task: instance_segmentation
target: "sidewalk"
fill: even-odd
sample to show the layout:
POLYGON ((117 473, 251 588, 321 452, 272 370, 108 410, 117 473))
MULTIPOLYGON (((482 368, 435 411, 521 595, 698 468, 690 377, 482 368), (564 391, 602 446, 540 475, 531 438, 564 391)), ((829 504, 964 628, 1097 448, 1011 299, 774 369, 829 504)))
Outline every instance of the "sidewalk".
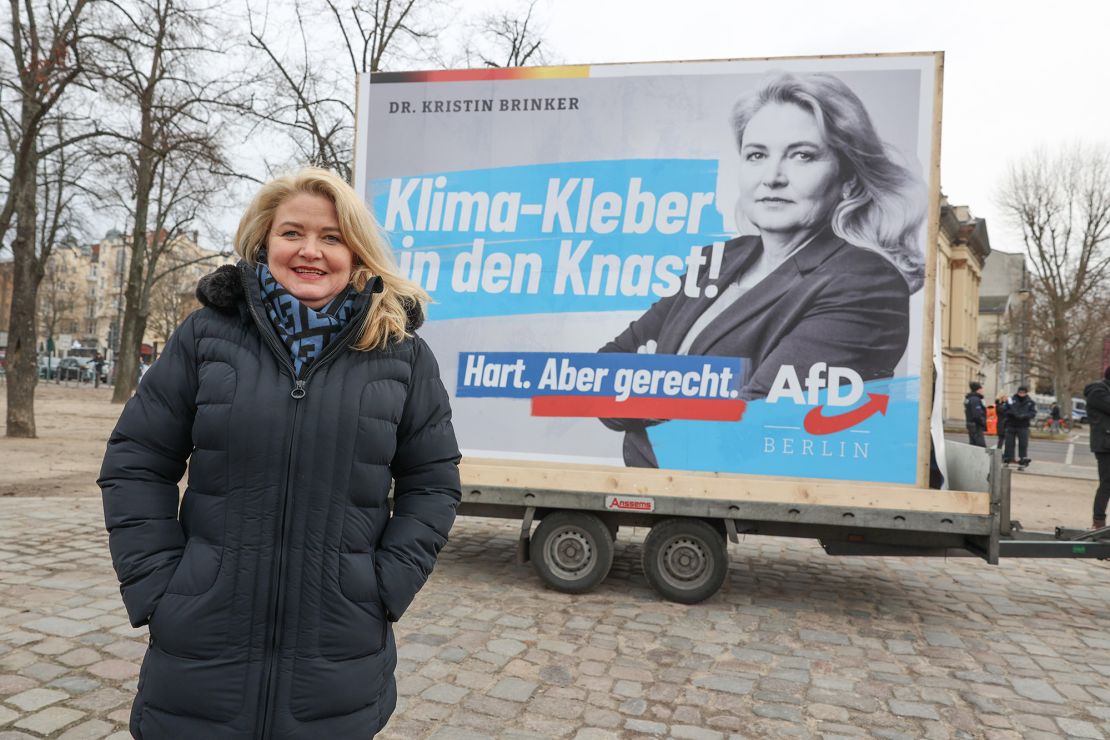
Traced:
POLYGON ((1059 463, 1034 461, 1023 471, 1018 471, 1015 466, 1011 466, 1014 475, 1028 475, 1094 481, 1098 482, 1098 475, 1097 468, 1059 463))

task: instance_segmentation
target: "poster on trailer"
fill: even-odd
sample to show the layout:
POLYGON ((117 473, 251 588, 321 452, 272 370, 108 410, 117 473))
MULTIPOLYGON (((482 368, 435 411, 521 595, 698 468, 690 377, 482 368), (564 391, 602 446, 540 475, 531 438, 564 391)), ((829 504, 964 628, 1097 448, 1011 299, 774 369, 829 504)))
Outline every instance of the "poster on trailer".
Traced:
POLYGON ((465 456, 912 484, 919 483, 923 359, 930 356, 927 340, 930 193, 934 192, 940 56, 931 54, 631 64, 373 74, 360 80, 354 182, 385 231, 403 274, 423 286, 434 300, 421 333, 438 358, 465 456))

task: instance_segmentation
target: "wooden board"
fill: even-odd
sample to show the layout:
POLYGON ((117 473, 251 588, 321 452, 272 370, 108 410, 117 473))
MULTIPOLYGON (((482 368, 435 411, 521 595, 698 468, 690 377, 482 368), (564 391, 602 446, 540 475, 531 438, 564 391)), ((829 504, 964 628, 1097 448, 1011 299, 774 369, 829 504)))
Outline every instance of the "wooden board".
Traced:
POLYGON ((940 160, 944 58, 944 52, 934 52, 935 75, 934 82, 932 150, 928 179, 929 197, 925 250, 925 280, 923 288, 923 311, 922 348, 920 371, 920 398, 918 436, 917 479, 918 486, 924 488, 928 486, 930 471, 930 450, 932 445, 931 422, 934 393, 932 380, 934 376, 933 364, 935 323, 935 310, 938 299, 937 292, 937 262, 940 210, 940 160))
POLYGON ((785 503, 934 512, 988 516, 990 512, 989 493, 922 489, 913 486, 697 472, 531 462, 510 460, 465 459, 460 467, 464 490, 486 486, 507 487, 536 490, 582 491, 613 495, 662 496, 731 501, 785 503))

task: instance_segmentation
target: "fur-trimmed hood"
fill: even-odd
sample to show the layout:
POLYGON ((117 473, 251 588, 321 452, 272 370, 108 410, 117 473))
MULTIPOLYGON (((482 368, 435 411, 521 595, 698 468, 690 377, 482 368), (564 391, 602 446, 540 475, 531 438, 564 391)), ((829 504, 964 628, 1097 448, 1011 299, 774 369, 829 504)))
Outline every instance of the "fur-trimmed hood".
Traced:
MULTIPOLYGON (((245 263, 241 262, 237 265, 225 264, 201 278, 196 289, 196 297, 202 305, 224 313, 235 313, 246 309, 246 293, 243 282, 248 274, 253 278, 254 272, 245 268, 245 263)), ((406 304, 407 323, 406 329, 410 334, 421 327, 424 321, 424 312, 419 302, 409 300, 406 304)), ((382 292, 382 282, 380 278, 373 278, 363 292, 373 294, 382 292)))

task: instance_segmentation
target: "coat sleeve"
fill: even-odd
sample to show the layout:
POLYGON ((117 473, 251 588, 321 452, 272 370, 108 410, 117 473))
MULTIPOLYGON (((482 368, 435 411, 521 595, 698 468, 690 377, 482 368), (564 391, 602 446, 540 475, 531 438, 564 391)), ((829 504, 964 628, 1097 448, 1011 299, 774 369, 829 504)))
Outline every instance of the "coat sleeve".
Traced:
POLYGON ((772 387, 782 365, 792 365, 800 378, 807 375, 811 366, 822 361, 831 366, 849 367, 859 372, 865 381, 890 376, 905 350, 909 333, 909 291, 900 274, 891 271, 868 282, 858 279, 833 281, 797 323, 761 360, 741 392, 741 397, 758 398, 766 396, 772 387))
POLYGON ((423 340, 415 338, 413 370, 397 434, 397 448, 390 466, 394 481, 394 503, 392 515, 382 533, 376 556, 376 567, 380 594, 389 620, 396 621, 401 617, 431 573, 439 552, 446 543, 461 495, 458 465, 460 457, 452 424, 448 395, 442 383, 435 358, 423 340))
POLYGON ((981 428, 985 429, 987 424, 986 409, 981 399, 977 397, 974 400, 974 408, 973 413, 975 423, 981 428))
POLYGON ((1096 382, 1088 386, 1089 392, 1084 396, 1089 410, 1093 408, 1105 416, 1110 417, 1110 384, 1102 382, 1096 382))
POLYGON ((98 482, 101 489, 111 554, 130 622, 135 628, 148 622, 164 592, 183 554, 185 539, 178 517, 179 494, 177 484, 183 476, 192 447, 191 429, 196 409, 197 375, 192 316, 173 334, 162 354, 145 375, 134 397, 128 401, 109 439, 98 482))

